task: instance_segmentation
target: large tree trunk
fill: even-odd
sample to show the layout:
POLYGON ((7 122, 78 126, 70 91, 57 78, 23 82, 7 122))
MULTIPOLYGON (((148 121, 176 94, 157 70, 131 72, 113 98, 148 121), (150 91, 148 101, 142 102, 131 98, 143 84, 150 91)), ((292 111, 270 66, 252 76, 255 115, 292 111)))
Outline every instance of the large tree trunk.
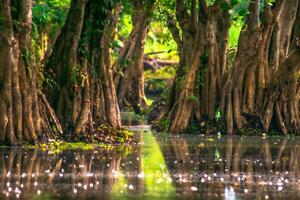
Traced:
POLYGON ((267 4, 264 9, 264 18, 260 20, 259 5, 259 0, 249 2, 249 14, 245 26, 240 36, 238 50, 233 66, 232 71, 229 76, 223 90, 221 105, 222 111, 227 127, 227 133, 232 134, 236 129, 237 131, 249 123, 244 116, 257 116, 261 119, 260 122, 263 128, 268 132, 273 118, 281 132, 286 133, 290 131, 295 133, 299 132, 299 120, 298 91, 297 74, 298 70, 296 62, 297 52, 288 57, 290 50, 290 43, 292 31, 299 3, 299 0, 293 0, 288 2, 284 0, 277 1, 273 9, 267 4))
POLYGON ((166 109, 166 115, 171 122, 170 129, 171 133, 179 133, 184 131, 187 127, 193 116, 196 116, 198 120, 205 118, 213 119, 214 118, 220 91, 221 91, 221 84, 223 77, 226 73, 226 56, 227 48, 228 32, 230 24, 230 19, 227 10, 222 10, 221 5, 228 1, 216 2, 213 6, 207 7, 206 1, 199 1, 198 10, 196 1, 191 1, 191 9, 189 12, 183 0, 177 0, 176 17, 181 31, 177 28, 175 19, 170 18, 169 23, 169 28, 172 33, 174 39, 177 43, 179 51, 180 60, 174 81, 169 96, 166 109), (182 37, 180 37, 180 32, 182 32, 182 37))
MULTIPOLYGON (((265 98, 265 104, 262 117, 265 130, 269 130, 272 120, 280 131, 285 134, 292 133, 296 134, 300 132, 300 111, 299 105, 300 91, 299 82, 300 60, 300 45, 299 41, 300 35, 300 1, 295 1, 291 8, 284 14, 286 15, 283 19, 279 21, 278 27, 282 27, 278 31, 283 30, 279 40, 277 35, 275 36, 277 43, 272 43, 281 47, 274 53, 278 56, 274 56, 271 63, 275 70, 267 90, 267 94, 265 98), (290 16, 291 22, 287 23, 287 16, 290 16), (297 8, 299 9, 296 17, 297 8)), ((278 32, 274 33, 278 35, 278 32)))
POLYGON ((71 122, 72 106, 72 102, 74 97, 76 81, 78 75, 77 56, 77 51, 81 34, 83 23, 85 8, 88 0, 72 0, 71 5, 65 24, 62 29, 61 33, 58 38, 56 42, 53 50, 51 55, 48 60, 46 67, 46 74, 47 78, 52 80, 45 85, 47 97, 49 101, 54 108, 59 118, 63 124, 67 124, 71 122))
POLYGON ((121 123, 119 108, 117 102, 112 75, 112 67, 110 59, 111 55, 110 43, 111 43, 120 11, 120 5, 118 4, 113 11, 113 6, 104 1, 90 0, 91 1, 81 0, 73 0, 69 12, 65 25, 56 43, 52 54, 49 59, 47 66, 49 72, 53 72, 53 76, 57 87, 48 88, 47 94, 50 99, 65 127, 69 131, 74 131, 77 135, 88 130, 92 132, 102 123, 107 123, 113 126, 120 127, 121 123))
POLYGON ((39 92, 35 69, 35 65, 33 61, 33 55, 31 51, 32 5, 32 0, 17 1, 1 0, 0 3, 0 33, 0 111, 0 143, 4 143, 12 145, 19 144, 26 142, 34 143, 40 138, 52 138, 55 136, 52 127, 54 125, 57 131, 61 131, 60 125, 47 101, 43 99, 43 95, 39 92), (18 26, 14 26, 17 22, 18 26))
POLYGON ((154 1, 149 2, 144 0, 140 1, 133 1, 133 6, 135 11, 132 17, 133 24, 133 28, 131 33, 124 46, 121 50, 119 57, 115 63, 114 67, 117 72, 114 79, 120 108, 123 109, 125 105, 130 105, 134 108, 135 112, 140 113, 140 107, 146 106, 146 97, 144 91, 144 67, 143 63, 144 53, 144 47, 147 34, 148 33, 149 19, 150 12, 151 12, 153 7, 154 1))
POLYGON ((254 101, 253 93, 255 90, 254 86, 255 80, 255 72, 258 61, 259 63, 257 52, 258 54, 258 50, 259 42, 261 38, 259 26, 259 0, 255 0, 250 2, 249 9, 249 13, 246 24, 243 29, 241 33, 238 45, 238 49, 237 54, 235 60, 233 64, 232 71, 229 75, 228 79, 225 84, 223 92, 222 101, 222 113, 226 114, 227 129, 228 133, 232 135, 233 129, 233 122, 238 129, 242 127, 243 123, 243 117, 242 119, 241 109, 248 109, 253 111, 254 101), (242 107, 243 103, 243 100, 248 101, 244 104, 249 106, 246 107, 242 107), (245 84, 246 89, 243 88, 245 84))

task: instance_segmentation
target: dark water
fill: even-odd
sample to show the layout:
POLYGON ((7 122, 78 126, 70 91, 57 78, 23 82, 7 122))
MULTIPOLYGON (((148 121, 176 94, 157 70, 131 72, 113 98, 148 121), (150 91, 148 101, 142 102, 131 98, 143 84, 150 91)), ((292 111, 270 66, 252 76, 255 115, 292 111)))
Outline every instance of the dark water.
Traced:
POLYGON ((128 147, 118 147, 107 149, 98 148, 93 150, 73 150, 55 153, 36 150, 27 150, 16 148, 0 149, 0 199, 132 199, 226 199, 230 200, 239 199, 300 199, 300 176, 299 172, 300 138, 289 139, 285 138, 239 137, 209 137, 188 135, 167 137, 163 136, 157 136, 146 127, 135 127, 137 140, 141 141, 139 145, 128 147))

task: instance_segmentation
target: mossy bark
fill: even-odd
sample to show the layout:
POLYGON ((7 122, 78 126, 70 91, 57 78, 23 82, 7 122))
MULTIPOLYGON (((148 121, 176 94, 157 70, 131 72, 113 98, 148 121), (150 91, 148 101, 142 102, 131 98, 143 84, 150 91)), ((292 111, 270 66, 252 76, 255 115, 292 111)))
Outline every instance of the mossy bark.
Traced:
POLYGON ((0 119, 0 142, 11 145, 22 144, 26 142, 33 143, 37 142, 41 138, 46 139, 53 138, 56 133, 61 132, 61 127, 53 111, 46 100, 43 99, 43 95, 39 90, 33 54, 31 50, 32 9, 32 0, 16 1, 0 0, 0 7, 0 60, 0 110, 1 114, 0 119), (55 127, 56 131, 53 131, 53 126, 55 127))
POLYGON ((69 12, 66 22, 56 43, 52 54, 49 59, 47 66, 48 71, 56 83, 57 87, 48 87, 47 94, 59 117, 63 122, 64 127, 66 131, 70 132, 74 131, 76 135, 84 134, 85 131, 94 132, 95 127, 103 123, 107 123, 113 126, 117 127, 121 126, 120 114, 114 87, 112 70, 110 45, 119 16, 120 10, 120 5, 111 5, 105 1, 89 0, 91 1, 79 0, 73 0, 69 12))
POLYGON ((222 110, 227 126, 227 132, 231 134, 244 127, 249 122, 242 116, 247 115, 256 115, 260 117, 260 122, 265 131, 269 131, 271 125, 285 134, 289 132, 294 133, 299 133, 299 109, 297 105, 299 101, 297 97, 297 90, 298 86, 297 81, 298 66, 297 61, 298 54, 291 47, 290 42, 292 34, 293 26, 297 26, 296 16, 299 4, 299 0, 294 0, 288 3, 285 1, 278 1, 273 9, 267 4, 264 9, 264 18, 261 19, 259 13, 259 0, 250 2, 248 19, 242 32, 239 41, 238 51, 234 63, 233 68, 225 85, 222 98, 222 110), (291 123, 294 124, 292 128, 291 123), (283 99, 289 99, 288 101, 283 99))
POLYGON ((227 43, 230 18, 229 19, 228 11, 221 8, 222 3, 229 3, 225 1, 217 2, 212 6, 208 7, 205 1, 191 1, 191 8, 189 11, 184 1, 177 0, 176 13, 176 21, 171 15, 169 21, 169 28, 178 46, 180 59, 173 85, 170 91, 165 115, 170 121, 170 131, 173 133, 180 133, 184 131, 193 117, 197 119, 206 118, 212 119, 215 115, 215 111, 220 97, 221 86, 223 77, 226 73, 226 54, 228 47, 227 43), (179 23, 179 30, 176 24, 179 23), (182 32, 182 37, 179 33, 182 32))

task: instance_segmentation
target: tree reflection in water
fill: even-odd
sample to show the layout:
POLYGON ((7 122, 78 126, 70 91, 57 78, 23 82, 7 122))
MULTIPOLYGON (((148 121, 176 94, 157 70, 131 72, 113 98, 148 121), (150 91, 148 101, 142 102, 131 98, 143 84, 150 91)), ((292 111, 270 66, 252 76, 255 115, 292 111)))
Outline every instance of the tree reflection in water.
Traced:
POLYGON ((1 190, 0 199, 50 199, 54 198, 67 199, 137 199, 143 198, 154 199, 259 199, 275 198, 280 199, 298 199, 300 195, 299 167, 300 145, 300 139, 247 137, 243 138, 234 137, 218 138, 208 138, 197 136, 176 136, 155 138, 151 132, 139 132, 136 136, 140 141, 139 145, 123 148, 85 150, 70 150, 59 153, 45 152, 37 150, 14 148, 0 150, 0 186, 1 190))
POLYGON ((164 139, 160 146, 161 146, 169 171, 171 175, 176 192, 188 198, 195 199, 199 198, 204 199, 267 199, 271 198, 282 199, 300 199, 299 163, 299 146, 300 142, 299 138, 290 139, 284 138, 276 138, 248 137, 241 138, 239 137, 209 138, 197 136, 173 136, 164 139))

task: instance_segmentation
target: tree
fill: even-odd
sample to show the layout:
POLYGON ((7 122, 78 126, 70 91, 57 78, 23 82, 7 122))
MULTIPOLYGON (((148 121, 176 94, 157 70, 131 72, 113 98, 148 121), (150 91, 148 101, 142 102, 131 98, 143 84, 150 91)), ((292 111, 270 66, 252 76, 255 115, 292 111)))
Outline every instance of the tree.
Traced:
POLYGON ((57 84, 51 87, 47 85, 47 91, 48 97, 56 112, 63 123, 66 130, 74 130, 77 135, 87 130, 93 131, 99 124, 106 123, 119 128, 121 124, 119 109, 114 87, 110 54, 111 54, 110 44, 114 33, 120 10, 120 5, 113 2, 91 0, 87 2, 86 0, 73 0, 67 18, 66 22, 61 33, 57 40, 52 54, 49 59, 46 69, 57 84))
POLYGON ((0 143, 5 143, 10 145, 23 144, 24 142, 35 143, 40 138, 53 138, 55 133, 52 127, 54 126, 57 132, 61 132, 61 127, 53 111, 44 97, 40 90, 36 75, 34 59, 31 51, 32 7, 32 0, 16 1, 0 0, 0 60, 0 110, 1 114, 0 119, 0 143))
POLYGON ((293 51, 290 47, 291 34, 294 24, 299 2, 298 0, 294 0, 287 3, 287 1, 277 1, 273 9, 267 3, 264 7, 264 17, 260 18, 259 6, 260 0, 250 1, 249 10, 249 14, 243 30, 240 36, 238 50, 231 72, 223 90, 222 99, 222 112, 226 120, 227 132, 230 134, 248 124, 248 120, 244 116, 258 116, 264 129, 268 132, 272 120, 277 124, 281 132, 287 134, 288 131, 295 133, 299 132, 298 126, 299 122, 298 117, 299 113, 297 93, 297 65, 295 61, 289 61, 296 58, 288 58, 289 53, 293 51), (284 99, 290 99, 289 103, 284 99), (286 113, 282 117, 282 112, 286 113), (293 123, 293 128, 289 125, 293 123))
POLYGON ((117 73, 114 78, 118 99, 119 105, 121 109, 126 105, 130 104, 134 109, 136 113, 140 112, 140 106, 146 106, 146 97, 144 91, 144 67, 143 63, 144 55, 144 46, 146 38, 148 32, 148 28, 151 14, 155 1, 153 0, 148 1, 146 0, 141 1, 132 1, 133 9, 132 20, 133 24, 133 28, 130 35, 126 41, 124 46, 121 50, 118 58, 114 64, 114 68, 116 69, 117 73))
POLYGON ((269 131, 272 120, 276 123, 278 129, 285 134, 292 133, 296 134, 300 132, 299 91, 300 52, 300 45, 299 41, 300 35, 300 1, 292 1, 288 3, 286 1, 282 11, 281 17, 275 25, 273 36, 275 37, 271 43, 277 48, 274 52, 275 56, 273 54, 270 65, 274 71, 269 72, 273 75, 269 83, 264 101, 265 103, 264 109, 262 114, 262 118, 265 130, 269 131))
POLYGON ((193 116, 196 116, 200 121, 200 117, 214 119, 218 99, 221 89, 222 78, 226 72, 226 54, 228 47, 227 43, 228 39, 228 32, 230 25, 230 17, 228 13, 229 2, 225 1, 217 1, 212 6, 208 6, 205 0, 199 1, 192 0, 188 6, 184 0, 177 0, 176 9, 176 21, 171 14, 169 21, 169 28, 172 33, 174 39, 177 43, 179 51, 180 60, 174 81, 168 99, 166 111, 166 115, 171 123, 170 130, 173 133, 180 133, 187 127, 193 116))
POLYGON ((247 16, 239 38, 236 54, 231 68, 227 60, 228 40, 228 31, 231 20, 229 13, 233 5, 226 1, 216 1, 209 6, 206 1, 189 1, 177 0, 175 21, 171 15, 169 22, 169 27, 179 47, 180 61, 171 91, 169 96, 165 115, 170 121, 170 132, 175 133, 182 133, 190 123, 204 121, 215 120, 216 111, 220 108, 223 121, 226 125, 228 135, 241 130, 246 127, 261 128, 268 132, 270 128, 280 130, 283 134, 300 132, 299 109, 299 63, 299 55, 296 40, 299 34, 299 0, 293 0, 288 2, 284 0, 279 0, 272 4, 260 0, 250 1, 247 16), (256 125, 251 124, 254 120, 256 125))

